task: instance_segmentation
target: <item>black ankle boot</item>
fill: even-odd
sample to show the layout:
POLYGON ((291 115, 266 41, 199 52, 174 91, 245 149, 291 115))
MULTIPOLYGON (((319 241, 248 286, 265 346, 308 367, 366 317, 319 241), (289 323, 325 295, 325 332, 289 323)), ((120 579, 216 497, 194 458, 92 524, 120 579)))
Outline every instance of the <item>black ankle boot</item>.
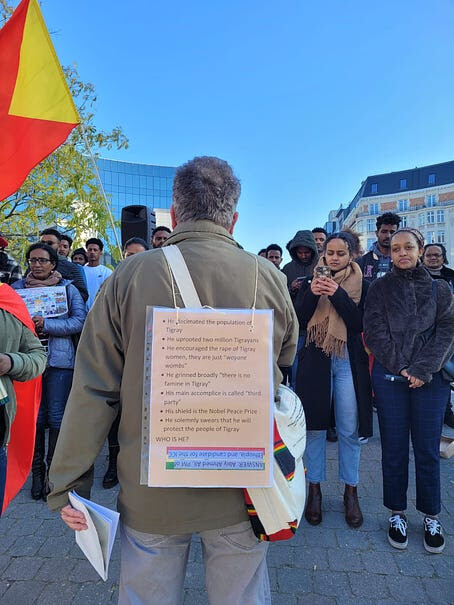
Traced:
POLYGON ((43 500, 47 501, 48 494, 52 491, 52 487, 49 482, 49 472, 58 438, 60 430, 59 428, 49 428, 47 457, 46 459, 47 465, 47 470, 44 481, 43 494, 42 493, 43 500))
POLYGON ((46 469, 44 461, 45 435, 45 429, 41 426, 36 426, 36 433, 34 451, 32 463, 32 480, 31 495, 34 500, 39 500, 42 496, 44 485, 44 481, 46 469))
POLYGON ((104 476, 103 481, 103 489, 109 489, 113 487, 118 484, 117 469, 117 460, 119 449, 119 445, 115 446, 109 446, 109 459, 108 468, 104 476))
POLYGON ((357 528, 361 526, 363 522, 363 516, 360 507, 357 494, 357 487, 346 484, 344 494, 344 498, 345 518, 347 523, 350 527, 357 528))
POLYGON ((322 519, 322 513, 321 508, 322 496, 320 487, 320 483, 309 483, 308 495, 304 515, 307 521, 312 525, 317 525, 321 523, 322 519))

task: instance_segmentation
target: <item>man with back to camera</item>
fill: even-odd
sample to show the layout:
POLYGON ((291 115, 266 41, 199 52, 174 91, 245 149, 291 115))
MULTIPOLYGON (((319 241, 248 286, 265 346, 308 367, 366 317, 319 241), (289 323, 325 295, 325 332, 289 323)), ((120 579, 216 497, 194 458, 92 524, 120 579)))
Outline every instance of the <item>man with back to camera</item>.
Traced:
POLYGON ((98 238, 89 238, 86 243, 86 247, 88 262, 83 268, 87 282, 87 285, 89 297, 86 303, 87 311, 89 311, 93 305, 94 301, 99 289, 104 281, 112 274, 112 270, 99 262, 103 251, 103 242, 98 238))
MULTIPOLYGON (((62 519, 75 531, 87 528, 83 515, 68 505, 68 491, 79 486, 82 476, 93 464, 120 406, 118 477, 120 486, 119 501, 122 552, 119 597, 120 605, 181 602, 188 554, 192 533, 199 533, 203 542, 206 584, 210 602, 226 605, 270 603, 270 593, 266 562, 267 543, 258 540, 252 530, 241 489, 201 488, 150 488, 140 484, 144 341, 146 306, 174 307, 169 271, 162 250, 153 250, 144 254, 137 254, 119 266, 100 292, 87 318, 79 348, 73 389, 69 398, 51 471, 53 490, 47 501, 52 510, 61 509, 62 519)), ((285 277, 266 260, 242 250, 231 236, 238 217, 236 207, 241 185, 227 162, 214 157, 198 157, 178 168, 174 180, 171 214, 174 231, 165 245, 177 245, 183 255, 202 304, 215 308, 252 308, 256 292, 256 309, 274 308, 273 369, 275 392, 282 378, 279 366, 289 366, 294 358, 297 336, 297 320, 287 291, 285 277)), ((177 293, 176 305, 185 306, 177 293)))
POLYGON ((319 227, 315 227, 317 228, 312 229, 312 231, 317 248, 318 254, 319 256, 323 253, 324 245, 328 235, 327 231, 323 228, 319 227))
MULTIPOLYGON (((71 280, 73 284, 79 291, 84 301, 87 301, 88 295, 85 279, 82 268, 68 260, 65 256, 58 254, 58 263, 56 269, 62 276, 63 278, 71 280)), ((51 228, 47 228, 40 232, 40 241, 49 245, 58 252, 61 239, 61 235, 58 230, 51 228)))
POLYGON ((152 232, 152 237, 151 241, 152 245, 152 248, 157 248, 161 247, 171 234, 171 230, 165 226, 157 226, 152 232))
POLYGON ((283 253, 282 249, 279 245, 275 244, 270 244, 266 250, 266 258, 270 261, 279 269, 282 261, 282 253, 283 253))
POLYGON ((363 272, 363 276, 368 282, 372 282, 376 279, 384 275, 393 268, 390 255, 390 236, 397 231, 401 222, 401 217, 395 213, 387 212, 377 217, 376 224, 376 232, 377 240, 373 245, 370 251, 355 260, 363 272))

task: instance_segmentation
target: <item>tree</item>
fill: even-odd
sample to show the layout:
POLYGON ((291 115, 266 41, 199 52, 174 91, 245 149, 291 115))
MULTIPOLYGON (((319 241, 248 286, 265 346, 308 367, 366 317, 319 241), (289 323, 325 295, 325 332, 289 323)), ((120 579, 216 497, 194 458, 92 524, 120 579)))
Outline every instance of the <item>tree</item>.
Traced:
MULTIPOLYGON (((12 251, 21 258, 32 237, 37 239, 41 228, 57 225, 62 232, 73 232, 76 246, 82 244, 86 234, 96 232, 109 243, 114 257, 118 258, 119 254, 107 233, 110 223, 103 196, 99 189, 92 163, 87 151, 81 127, 76 127, 71 133, 66 142, 37 166, 29 175, 19 190, 14 194, 0 203, 1 231, 10 239, 12 251)), ((88 142, 93 153, 97 155, 104 150, 128 148, 128 140, 120 127, 115 127, 109 132, 98 130, 95 125, 95 106, 97 98, 93 84, 84 82, 80 79, 76 66, 63 68, 74 102, 78 110, 88 142)), ((9 17, 13 9, 6 0, 0 0, 0 26, 9 17)))

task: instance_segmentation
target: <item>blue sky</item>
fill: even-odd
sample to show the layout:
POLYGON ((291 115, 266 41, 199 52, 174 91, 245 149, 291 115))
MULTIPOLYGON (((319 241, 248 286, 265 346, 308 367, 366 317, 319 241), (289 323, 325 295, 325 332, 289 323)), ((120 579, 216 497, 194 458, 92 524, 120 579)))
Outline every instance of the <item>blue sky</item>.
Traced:
POLYGON ((81 78, 94 84, 98 94, 96 124, 103 129, 121 124, 131 144, 127 151, 107 153, 109 158, 176 166, 197 155, 216 155, 230 162, 241 181, 240 217, 235 233, 238 241, 253 252, 273 241, 284 245, 298 229, 323 225, 330 210, 350 201, 368 175, 453 160, 452 142, 454 138, 453 109, 454 4, 452 0, 382 0, 378 2, 353 0, 285 1, 281 3, 251 0, 173 2, 101 0, 42 0, 42 10, 62 65, 77 63, 81 78))

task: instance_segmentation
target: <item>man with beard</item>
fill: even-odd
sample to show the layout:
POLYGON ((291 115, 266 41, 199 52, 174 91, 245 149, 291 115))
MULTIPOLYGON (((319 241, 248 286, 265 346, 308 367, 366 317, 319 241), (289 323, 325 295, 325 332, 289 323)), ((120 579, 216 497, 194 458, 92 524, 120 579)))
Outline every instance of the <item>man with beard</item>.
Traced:
POLYGON ((151 243, 153 249, 161 247, 171 234, 171 230, 165 226, 158 226, 153 230, 152 235, 151 243))
POLYGON ((376 232, 377 240, 373 245, 370 251, 356 260, 362 271, 364 279, 371 283, 376 279, 384 275, 391 270, 392 266, 390 255, 390 236, 397 231, 401 222, 401 216, 390 212, 378 216, 376 223, 376 232))
POLYGON ((323 228, 319 227, 315 227, 317 228, 312 229, 312 231, 315 241, 317 248, 317 249, 319 256, 323 253, 324 245, 328 235, 327 231, 323 228))

